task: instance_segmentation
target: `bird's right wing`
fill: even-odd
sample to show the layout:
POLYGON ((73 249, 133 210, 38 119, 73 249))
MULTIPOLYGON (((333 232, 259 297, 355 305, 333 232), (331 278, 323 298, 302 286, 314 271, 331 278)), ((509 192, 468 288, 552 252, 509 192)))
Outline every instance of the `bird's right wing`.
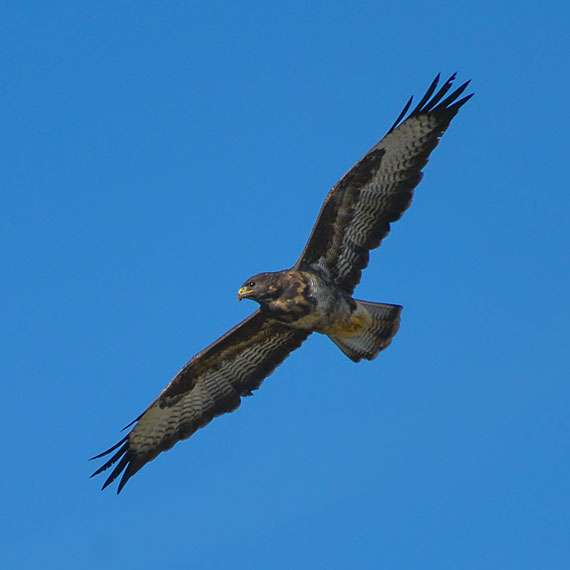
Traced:
POLYGON ((351 294, 360 280, 362 270, 367 266, 370 250, 376 248, 388 233, 392 222, 398 220, 411 203, 414 189, 421 180, 422 170, 440 138, 460 108, 470 99, 471 95, 460 98, 469 82, 463 84, 448 96, 455 74, 436 92, 439 79, 438 75, 416 107, 406 118, 411 102, 411 98, 392 127, 381 141, 376 145, 346 174, 337 183, 327 195, 306 246, 295 267, 302 269, 317 264, 325 266, 336 285, 351 294))
POLYGON ((109 485, 122 473, 117 492, 121 491, 126 483, 137 471, 163 451, 170 449, 177 442, 191 436, 196 430, 210 422, 215 416, 232 411, 238 407, 242 396, 250 395, 261 383, 290 353, 301 345, 310 333, 290 328, 269 320, 258 310, 192 359, 176 376, 159 396, 135 422, 129 434, 111 448, 92 459, 102 458, 116 450, 115 454, 92 475, 97 475, 117 463, 102 487, 109 485))

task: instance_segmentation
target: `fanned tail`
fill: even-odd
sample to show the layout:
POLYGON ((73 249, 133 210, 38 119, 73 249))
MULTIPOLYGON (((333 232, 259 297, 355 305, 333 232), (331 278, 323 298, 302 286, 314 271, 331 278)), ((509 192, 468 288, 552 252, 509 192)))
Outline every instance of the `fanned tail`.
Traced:
POLYGON ((357 308, 352 318, 357 325, 352 330, 328 336, 351 360, 357 362, 363 359, 371 360, 390 344, 399 327, 402 306, 355 300, 357 304, 357 308))

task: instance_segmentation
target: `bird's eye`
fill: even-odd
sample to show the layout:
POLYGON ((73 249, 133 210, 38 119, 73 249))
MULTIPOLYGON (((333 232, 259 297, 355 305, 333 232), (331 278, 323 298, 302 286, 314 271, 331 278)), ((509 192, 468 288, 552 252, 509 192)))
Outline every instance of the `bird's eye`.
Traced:
POLYGON ((253 288, 255 286, 255 282, 254 281, 250 281, 247 285, 248 287, 253 288))

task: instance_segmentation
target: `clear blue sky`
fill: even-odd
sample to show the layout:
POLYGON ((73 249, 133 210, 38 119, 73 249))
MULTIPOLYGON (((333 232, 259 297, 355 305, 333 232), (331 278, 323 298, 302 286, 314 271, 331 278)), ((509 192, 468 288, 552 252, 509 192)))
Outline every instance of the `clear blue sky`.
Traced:
POLYGON ((248 569, 259 568, 497 570, 570 568, 569 268, 568 107, 568 8, 558 2, 449 2, 191 2, 4 2, 0 14, 2 146, 0 239, 2 324, 3 432, 0 525, 4 569, 248 569), (360 298, 404 304, 403 325, 391 348, 373 363, 352 364, 327 338, 313 338, 287 361, 237 413, 219 419, 142 470, 119 497, 87 477, 94 467, 86 458, 115 442, 120 428, 143 409, 187 359, 250 312, 254 305, 235 301, 237 286, 252 273, 287 267, 299 253, 329 186, 386 131, 411 93, 421 95, 437 71, 472 79, 476 97, 463 109, 432 158, 413 206, 373 258, 357 293, 360 298))

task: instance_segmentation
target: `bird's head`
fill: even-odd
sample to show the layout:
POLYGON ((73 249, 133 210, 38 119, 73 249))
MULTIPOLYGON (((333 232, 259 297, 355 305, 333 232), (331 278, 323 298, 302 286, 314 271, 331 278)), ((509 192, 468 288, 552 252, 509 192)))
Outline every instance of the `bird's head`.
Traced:
POLYGON ((262 303, 278 297, 282 288, 279 282, 279 272, 275 273, 262 273, 248 278, 238 290, 238 300, 249 299, 262 303))

